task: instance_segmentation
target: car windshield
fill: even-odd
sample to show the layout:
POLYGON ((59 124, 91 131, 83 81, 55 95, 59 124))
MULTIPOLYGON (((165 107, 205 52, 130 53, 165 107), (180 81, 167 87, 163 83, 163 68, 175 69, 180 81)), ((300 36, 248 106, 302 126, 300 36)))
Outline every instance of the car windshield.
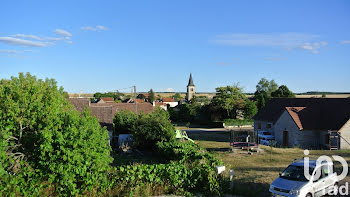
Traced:
MULTIPOLYGON (((280 176, 282 178, 292 180, 298 181, 302 181, 304 182, 309 181, 305 178, 304 173, 304 167, 302 166, 298 166, 290 165, 284 170, 280 176)), ((313 172, 313 168, 310 167, 309 172, 313 172)))

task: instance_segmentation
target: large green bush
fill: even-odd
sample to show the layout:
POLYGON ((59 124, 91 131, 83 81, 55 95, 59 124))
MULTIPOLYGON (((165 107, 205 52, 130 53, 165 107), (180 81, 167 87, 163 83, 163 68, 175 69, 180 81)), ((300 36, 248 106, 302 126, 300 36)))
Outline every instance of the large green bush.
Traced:
POLYGON ((13 77, 9 80, 0 80, 0 154, 0 196, 13 194, 28 195, 38 195, 44 190, 43 186, 50 187, 49 191, 59 195, 74 195, 96 188, 103 189, 108 186, 106 173, 112 160, 109 147, 107 130, 101 128, 97 120, 89 115, 88 110, 82 115, 73 108, 64 96, 63 88, 58 88, 54 79, 39 80, 27 73, 26 75, 20 73, 18 77, 13 77))
POLYGON ((137 114, 130 111, 123 110, 115 114, 113 121, 115 135, 117 135, 125 133, 131 133, 132 131, 132 129, 138 118, 138 116, 137 114))
POLYGON ((156 108, 154 112, 149 114, 140 115, 138 119, 133 126, 132 131, 134 142, 134 144, 138 147, 149 149, 153 149, 156 147, 156 143, 163 140, 167 141, 174 138, 175 128, 171 123, 169 119, 169 113, 160 108, 156 108))

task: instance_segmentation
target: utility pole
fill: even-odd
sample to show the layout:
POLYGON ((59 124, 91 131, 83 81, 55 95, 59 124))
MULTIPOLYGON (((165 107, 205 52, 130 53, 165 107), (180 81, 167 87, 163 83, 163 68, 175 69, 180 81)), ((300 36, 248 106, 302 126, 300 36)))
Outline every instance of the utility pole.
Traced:
POLYGON ((136 87, 134 84, 134 97, 135 109, 135 113, 137 113, 137 105, 136 96, 137 98, 136 91, 136 87))

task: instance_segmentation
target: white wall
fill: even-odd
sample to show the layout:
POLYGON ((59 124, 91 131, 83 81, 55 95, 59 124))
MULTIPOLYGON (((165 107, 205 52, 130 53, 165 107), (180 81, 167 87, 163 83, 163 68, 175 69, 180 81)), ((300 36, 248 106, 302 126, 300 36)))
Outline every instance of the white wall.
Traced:
POLYGON ((350 149, 350 145, 346 142, 349 142, 350 144, 350 118, 343 126, 340 130, 339 129, 340 135, 344 138, 340 138, 340 149, 350 149), (346 140, 342 139, 345 138, 346 140))
POLYGON ((178 102, 163 102, 163 103, 171 105, 169 106, 171 107, 176 107, 178 104, 178 102))
POLYGON ((275 141, 276 139, 278 145, 283 145, 283 133, 285 130, 288 131, 288 147, 293 147, 297 145, 295 140, 293 134, 294 133, 299 131, 299 129, 296 125, 293 120, 290 116, 288 112, 285 110, 280 117, 276 122, 274 126, 275 137, 275 141))

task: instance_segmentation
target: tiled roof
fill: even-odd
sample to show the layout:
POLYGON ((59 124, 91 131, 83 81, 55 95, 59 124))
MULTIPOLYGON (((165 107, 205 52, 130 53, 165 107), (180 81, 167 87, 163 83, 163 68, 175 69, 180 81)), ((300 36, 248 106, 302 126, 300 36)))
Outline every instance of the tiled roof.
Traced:
POLYGON ((299 112, 303 110, 304 109, 306 108, 304 107, 286 107, 287 112, 288 112, 296 124, 299 128, 301 130, 303 129, 303 125, 302 124, 299 116, 299 112))
POLYGON ((349 120, 350 116, 350 98, 273 98, 268 101, 264 108, 263 108, 254 116, 254 120, 268 121, 269 122, 275 123, 286 109, 300 129, 327 130, 338 130, 349 120))
POLYGON ((113 115, 114 115, 113 111, 113 107, 111 106, 90 106, 91 114, 97 118, 98 119, 100 123, 113 123, 113 115))
POLYGON ((110 97, 101 97, 100 99, 106 102, 114 102, 114 98, 110 97))
POLYGON ((90 99, 88 98, 69 98, 70 103, 74 106, 76 110, 83 112, 85 107, 89 107, 90 101, 90 99))
POLYGON ((176 101, 172 98, 163 98, 162 101, 165 102, 174 102, 176 101))
POLYGON ((155 102, 155 105, 161 105, 165 106, 168 105, 162 102, 155 102))
MULTIPOLYGON (((133 103, 117 103, 113 102, 107 103, 90 103, 90 99, 74 98, 69 99, 69 100, 74 106, 78 111, 83 112, 85 107, 89 107, 91 111, 91 114, 96 117, 101 125, 102 126, 106 126, 109 130, 113 128, 113 124, 112 126, 114 116, 118 111, 125 110, 135 112, 135 104, 133 103)), ((137 105, 137 109, 138 113, 144 112, 145 114, 153 112, 154 108, 152 104, 148 103, 138 103, 137 105)))
POLYGON ((144 103, 144 100, 142 99, 136 99, 136 102, 139 103, 144 103))
MULTIPOLYGON (((113 117, 115 113, 119 111, 124 110, 135 112, 135 103, 91 103, 91 106, 112 106, 113 108, 113 117)), ((149 103, 137 103, 137 110, 140 114, 141 111, 146 114, 149 113, 153 112, 153 105, 149 103)))

